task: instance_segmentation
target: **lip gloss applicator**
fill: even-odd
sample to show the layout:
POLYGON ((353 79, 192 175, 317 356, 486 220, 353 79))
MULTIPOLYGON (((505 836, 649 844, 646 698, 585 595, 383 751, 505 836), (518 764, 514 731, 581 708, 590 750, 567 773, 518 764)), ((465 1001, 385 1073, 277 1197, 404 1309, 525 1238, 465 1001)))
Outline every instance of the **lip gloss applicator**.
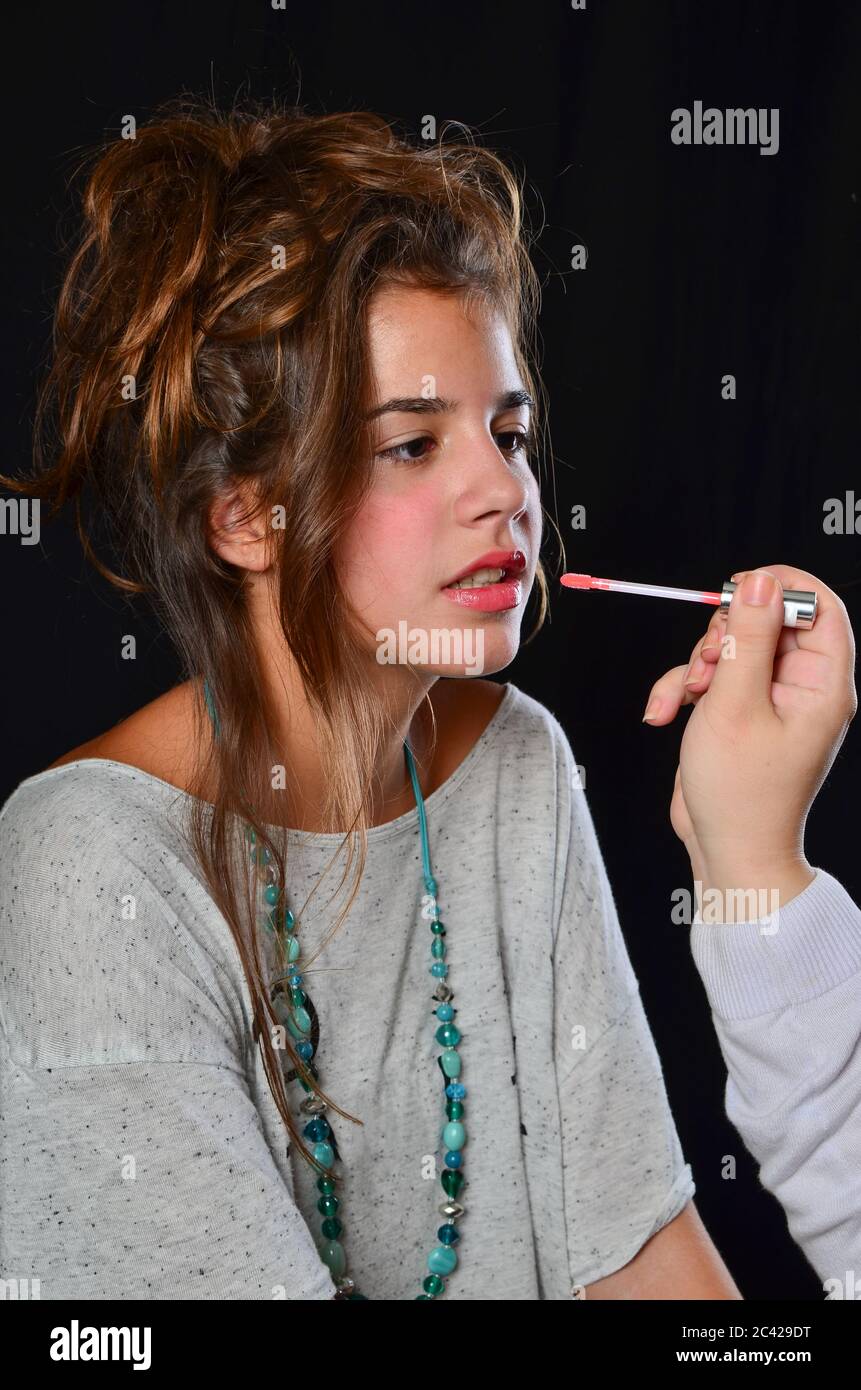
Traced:
MULTIPOLYGON (((567 573, 560 576, 562 585, 573 589, 617 592, 703 603, 720 608, 723 615, 727 615, 732 595, 737 587, 736 583, 729 580, 725 581, 721 592, 692 589, 595 577, 587 574, 567 573)), ((813 591, 784 589, 784 626, 809 629, 814 625, 817 611, 817 594, 813 591)))

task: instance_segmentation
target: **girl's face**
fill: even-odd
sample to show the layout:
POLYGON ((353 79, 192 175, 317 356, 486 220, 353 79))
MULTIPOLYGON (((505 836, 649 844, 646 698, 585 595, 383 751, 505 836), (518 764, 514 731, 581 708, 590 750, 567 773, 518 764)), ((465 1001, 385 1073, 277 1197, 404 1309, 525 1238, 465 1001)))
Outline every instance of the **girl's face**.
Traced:
POLYGON ((374 414, 376 472, 373 485, 342 541, 338 556, 339 578, 381 664, 406 663, 440 676, 478 676, 505 668, 517 653, 524 610, 534 580, 541 535, 539 487, 523 445, 532 414, 504 319, 489 309, 475 309, 468 319, 461 297, 420 289, 386 287, 372 299, 369 312, 369 341, 378 412, 374 414), (491 552, 499 552, 483 565, 508 570, 500 583, 485 575, 481 586, 454 597, 448 586, 491 552))

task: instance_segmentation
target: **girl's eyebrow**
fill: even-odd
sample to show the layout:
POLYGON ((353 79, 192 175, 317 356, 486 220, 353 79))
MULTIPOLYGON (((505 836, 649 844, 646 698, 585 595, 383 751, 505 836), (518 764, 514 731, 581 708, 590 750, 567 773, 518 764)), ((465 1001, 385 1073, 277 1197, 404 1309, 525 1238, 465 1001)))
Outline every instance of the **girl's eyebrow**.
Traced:
MULTIPOLYGON (((386 413, 449 413, 457 410, 460 402, 447 400, 441 397, 407 397, 403 398, 392 398, 371 410, 365 417, 366 421, 371 421, 386 413)), ((523 406, 535 409, 535 404, 529 393, 522 389, 505 392, 497 398, 495 405, 496 413, 523 406)))

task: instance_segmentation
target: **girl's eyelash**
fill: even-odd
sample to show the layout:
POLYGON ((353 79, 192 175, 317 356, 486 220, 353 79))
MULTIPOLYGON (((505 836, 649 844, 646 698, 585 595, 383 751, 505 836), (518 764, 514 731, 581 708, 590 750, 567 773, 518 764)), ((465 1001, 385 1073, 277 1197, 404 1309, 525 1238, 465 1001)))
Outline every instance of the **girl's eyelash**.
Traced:
MULTIPOLYGON (((498 436, 512 435, 520 442, 516 448, 502 451, 512 455, 529 454, 535 445, 535 436, 531 428, 524 431, 513 429, 509 430, 497 431, 498 436)), ((431 439, 431 436, 419 436, 378 452, 378 458, 394 458, 402 450, 431 439)), ((425 455, 421 455, 413 458, 401 459, 402 462, 421 462, 425 455)))

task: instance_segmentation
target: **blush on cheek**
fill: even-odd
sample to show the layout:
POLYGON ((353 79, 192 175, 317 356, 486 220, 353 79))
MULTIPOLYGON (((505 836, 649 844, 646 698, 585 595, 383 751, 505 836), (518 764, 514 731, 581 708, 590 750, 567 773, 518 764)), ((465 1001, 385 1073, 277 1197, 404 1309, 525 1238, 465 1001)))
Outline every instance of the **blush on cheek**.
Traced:
POLYGON ((413 624, 425 622, 429 593, 441 571, 440 556, 434 553, 434 538, 438 535, 431 512, 434 504, 428 497, 423 504, 412 489, 409 496, 380 496, 379 492, 366 499, 341 541, 337 563, 338 576, 348 607, 357 615, 368 633, 377 634, 383 629, 396 629, 403 619, 413 624))
POLYGON ((440 571, 441 554, 434 554, 435 538, 439 533, 436 524, 436 504, 431 489, 414 487, 408 494, 369 499, 357 515, 351 527, 350 540, 346 548, 354 575, 358 572, 358 566, 367 577, 373 576, 391 586, 391 592, 410 590, 421 577, 428 578, 440 571))

